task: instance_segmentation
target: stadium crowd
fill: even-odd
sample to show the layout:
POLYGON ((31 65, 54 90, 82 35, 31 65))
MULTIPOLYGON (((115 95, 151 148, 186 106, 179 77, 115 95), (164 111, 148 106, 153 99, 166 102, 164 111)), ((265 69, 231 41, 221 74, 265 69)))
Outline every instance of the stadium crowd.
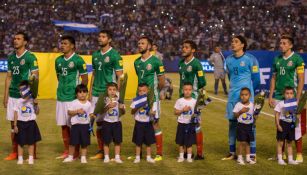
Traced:
POLYGON ((48 52, 53 51, 56 53, 60 36, 65 33, 69 33, 77 38, 77 43, 78 52, 84 54, 89 54, 94 50, 98 48, 96 33, 86 34, 75 32, 67 32, 53 24, 51 20, 62 20, 95 24, 102 29, 111 29, 114 33, 113 45, 119 50, 121 54, 129 54, 137 52, 136 43, 139 36, 143 34, 151 36, 160 48, 166 58, 171 58, 171 56, 178 54, 181 42, 185 39, 193 39, 199 46, 199 51, 205 53, 206 57, 216 44, 221 45, 224 50, 228 49, 231 35, 244 34, 248 39, 249 49, 264 49, 273 50, 278 49, 278 40, 283 33, 289 33, 293 35, 296 42, 295 45, 303 48, 307 43, 306 37, 307 33, 304 16, 306 16, 306 6, 300 5, 279 5, 277 0, 270 0, 254 1, 250 0, 240 1, 214 0, 193 0, 189 1, 181 0, 88 0, 67 0, 63 1, 47 0, 30 0, 26 1, 16 0, 11 0, 6 2, 2 2, 0 10, 0 47, 1 55, 6 55, 12 51, 11 43, 13 34, 20 30, 25 30, 32 37, 28 48, 32 51, 48 52))

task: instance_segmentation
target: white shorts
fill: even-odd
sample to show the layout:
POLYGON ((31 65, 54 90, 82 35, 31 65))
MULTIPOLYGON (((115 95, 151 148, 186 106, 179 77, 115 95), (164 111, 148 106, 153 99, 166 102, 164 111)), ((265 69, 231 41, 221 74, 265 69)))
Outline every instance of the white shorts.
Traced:
POLYGON ((9 97, 8 100, 7 109, 7 113, 6 117, 7 115, 6 119, 10 121, 14 121, 14 105, 17 104, 18 98, 9 97))
MULTIPOLYGON (((92 99, 91 104, 93 109, 95 109, 95 106, 98 100, 98 97, 92 96, 92 99)), ((99 114, 97 114, 96 118, 96 122, 103 122, 104 120, 103 121, 103 116, 99 114)))
POLYGON ((63 126, 68 125, 66 126, 71 126, 70 117, 69 119, 68 111, 68 107, 70 103, 73 103, 71 102, 65 102, 57 101, 56 106, 56 122, 58 126, 63 126))

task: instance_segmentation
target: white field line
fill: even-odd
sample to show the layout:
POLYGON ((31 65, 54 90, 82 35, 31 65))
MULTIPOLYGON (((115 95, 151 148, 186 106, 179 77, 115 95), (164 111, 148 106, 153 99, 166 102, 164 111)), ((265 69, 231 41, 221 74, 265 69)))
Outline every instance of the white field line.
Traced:
MULTIPOLYGON (((221 98, 210 96, 209 95, 210 98, 221 101, 227 103, 227 100, 221 98)), ((269 113, 263 111, 260 113, 274 118, 275 116, 269 113)), ((174 87, 179 88, 179 86, 175 85, 173 85, 174 87)))

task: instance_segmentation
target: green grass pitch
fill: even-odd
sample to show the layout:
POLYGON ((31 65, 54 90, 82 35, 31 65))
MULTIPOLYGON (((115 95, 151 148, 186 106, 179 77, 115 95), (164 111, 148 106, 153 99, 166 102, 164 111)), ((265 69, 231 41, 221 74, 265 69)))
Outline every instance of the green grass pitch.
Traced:
MULTIPOLYGON (((204 146, 205 160, 191 163, 177 163, 176 158, 178 155, 178 148, 174 141, 177 123, 176 118, 173 113, 173 108, 175 101, 178 96, 178 90, 179 78, 177 73, 167 74, 172 80, 175 87, 174 95, 172 101, 162 101, 162 115, 160 123, 163 133, 164 147, 164 155, 163 160, 154 164, 149 164, 143 159, 140 164, 133 164, 131 160, 127 160, 128 156, 134 155, 134 151, 135 147, 131 141, 134 122, 133 118, 129 113, 122 118, 124 140, 122 146, 122 150, 121 157, 125 163, 119 165, 114 163, 105 164, 100 160, 92 161, 88 159, 88 165, 81 164, 79 160, 69 164, 65 164, 54 158, 62 152, 63 146, 61 136, 61 128, 56 126, 55 119, 55 100, 39 100, 39 103, 41 111, 37 121, 40 128, 43 140, 38 143, 38 158, 33 166, 26 164, 19 166, 16 165, 16 161, 5 161, 3 160, 11 150, 9 122, 5 118, 5 110, 2 105, 0 109, 0 174, 3 175, 7 174, 11 175, 18 174, 62 174, 68 175, 89 174, 159 174, 171 175, 172 174, 195 174, 199 175, 208 174, 246 174, 250 175, 257 174, 273 174, 271 175, 294 174, 299 175, 307 174, 307 156, 304 155, 305 162, 297 166, 279 166, 276 162, 266 160, 270 157, 274 155, 276 149, 275 142, 275 129, 274 120, 272 116, 261 114, 257 123, 257 165, 252 165, 240 166, 234 161, 222 161, 221 158, 228 152, 228 123, 224 116, 227 97, 221 92, 221 86, 219 95, 213 95, 213 86, 214 80, 212 74, 206 74, 208 84, 206 88, 211 96, 214 97, 213 102, 205 108, 202 114, 202 129, 204 133, 204 146)), ((89 146, 88 157, 93 155, 97 147, 96 139, 92 136, 92 145, 89 146)), ((3 98, 3 93, 5 77, 5 73, 0 73, 0 91, 1 101, 3 98)), ((305 135, 303 142, 306 143, 303 147, 305 155, 307 154, 307 140, 305 135)), ((274 111, 266 106, 263 110, 271 115, 274 111)), ((111 157, 114 157, 113 148, 111 145, 111 157)), ((130 101, 126 101, 127 106, 130 105, 130 101)))

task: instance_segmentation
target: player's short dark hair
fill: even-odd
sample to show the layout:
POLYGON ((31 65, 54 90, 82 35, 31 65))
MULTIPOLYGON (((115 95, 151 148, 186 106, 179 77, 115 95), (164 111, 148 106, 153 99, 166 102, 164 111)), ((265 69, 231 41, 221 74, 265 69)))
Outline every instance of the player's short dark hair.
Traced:
POLYGON ((86 85, 82 84, 80 84, 76 86, 75 91, 76 94, 80 92, 84 92, 88 93, 88 89, 86 85))
POLYGON ((112 82, 107 84, 107 89, 110 87, 116 87, 114 88, 118 89, 118 87, 116 83, 112 82))
POLYGON ((244 87, 240 89, 242 90, 239 92, 245 91, 245 90, 249 92, 250 95, 251 93, 251 92, 249 88, 248 87, 244 87))
POLYGON ((286 40, 290 41, 291 44, 294 45, 294 40, 292 36, 288 34, 285 34, 281 36, 281 39, 288 39, 286 40))
POLYGON ((284 93, 289 90, 292 90, 294 93, 294 88, 290 86, 286 86, 284 89, 283 93, 284 93))
POLYGON ((190 82, 185 82, 184 81, 183 86, 192 86, 193 88, 193 84, 190 82))
POLYGON ((19 87, 24 86, 29 86, 30 85, 28 80, 24 80, 20 82, 19 87))
POLYGON ((24 32, 22 31, 17 32, 15 35, 23 35, 24 40, 28 42, 30 39, 28 35, 24 32))
POLYGON ((112 39, 113 35, 112 31, 110 30, 102 29, 104 30, 100 30, 99 35, 101 33, 106 34, 109 39, 112 39))
POLYGON ((238 36, 232 37, 237 39, 240 40, 241 43, 244 44, 243 51, 245 52, 247 49, 247 43, 246 38, 241 35, 236 35, 238 36))
POLYGON ((75 38, 73 36, 67 35, 65 35, 61 37, 61 41, 66 40, 68 40, 71 44, 76 45, 75 38))
POLYGON ((137 85, 139 86, 137 87, 149 87, 147 83, 141 83, 137 85))
POLYGON ((146 39, 150 45, 153 45, 153 40, 147 36, 141 36, 139 39, 139 40, 144 39, 146 39))
POLYGON ((197 50, 197 44, 192 40, 185 40, 184 39, 183 44, 189 44, 191 48, 197 50))

